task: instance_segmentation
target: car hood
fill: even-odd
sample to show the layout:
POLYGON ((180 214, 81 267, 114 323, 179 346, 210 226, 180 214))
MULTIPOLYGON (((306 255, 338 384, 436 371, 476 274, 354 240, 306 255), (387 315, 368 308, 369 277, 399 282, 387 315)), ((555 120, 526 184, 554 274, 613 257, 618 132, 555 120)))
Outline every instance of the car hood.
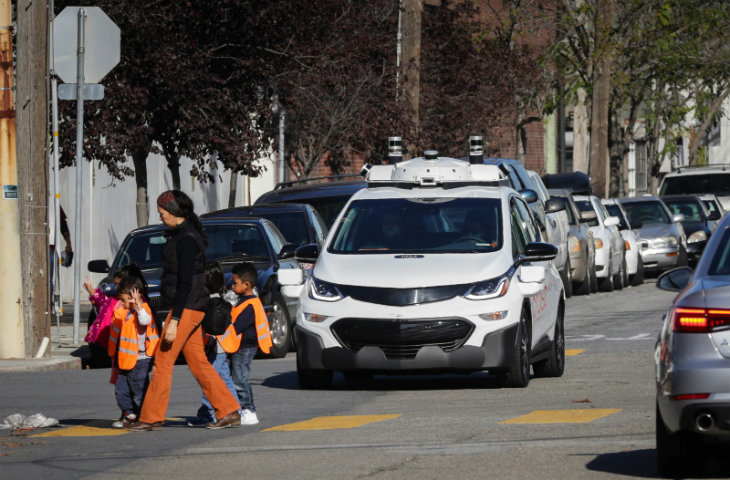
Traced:
POLYGON ((677 235, 676 229, 673 224, 652 224, 654 225, 643 226, 639 230, 639 234, 640 238, 645 239, 650 239, 657 238, 669 235, 677 235))
POLYGON ((464 254, 382 254, 364 255, 328 254, 322 255, 316 263, 313 275, 322 280, 337 284, 368 287, 397 288, 410 288, 468 284, 497 277, 505 273, 512 265, 511 256, 501 251, 492 253, 464 254))

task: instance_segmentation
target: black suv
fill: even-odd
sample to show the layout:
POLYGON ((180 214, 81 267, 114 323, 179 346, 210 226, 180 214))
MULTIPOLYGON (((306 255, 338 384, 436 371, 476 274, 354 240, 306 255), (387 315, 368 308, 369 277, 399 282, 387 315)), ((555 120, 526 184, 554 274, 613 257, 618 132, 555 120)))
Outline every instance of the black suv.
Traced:
POLYGON ((289 203, 305 203, 311 205, 318 211, 328 228, 331 228, 337 216, 353 194, 361 189, 366 188, 367 184, 362 176, 357 174, 326 177, 317 177, 301 180, 279 183, 273 190, 262 195, 256 200, 255 205, 284 202, 289 203), (347 178, 356 178, 353 180, 344 180, 347 178))

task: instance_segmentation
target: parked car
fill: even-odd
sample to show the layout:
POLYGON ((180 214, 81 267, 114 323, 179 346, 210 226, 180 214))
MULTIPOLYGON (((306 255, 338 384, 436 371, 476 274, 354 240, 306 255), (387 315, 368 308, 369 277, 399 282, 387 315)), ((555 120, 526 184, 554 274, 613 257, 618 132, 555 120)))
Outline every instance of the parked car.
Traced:
POLYGON ((642 226, 641 222, 630 222, 626 213, 620 203, 617 199, 602 199, 601 202, 605 207, 609 214, 618 218, 620 222, 618 228, 624 240, 627 271, 629 282, 633 287, 642 284, 644 279, 644 268, 643 261, 640 254, 640 238, 638 229, 642 226))
POLYGON ((571 173, 547 174, 542 177, 543 182, 548 189, 559 189, 566 190, 575 195, 592 195, 592 187, 589 176, 582 172, 569 172, 571 173))
POLYGON ((726 165, 718 166, 694 167, 688 167, 680 168, 675 171, 666 174, 661 183, 658 191, 659 196, 693 194, 711 193, 716 195, 725 211, 730 210, 730 166, 726 165))
POLYGON ((627 279, 626 270, 625 247, 623 239, 618 229, 619 219, 609 214, 596 196, 574 195, 574 200, 581 213, 581 219, 587 222, 594 236, 595 250, 595 268, 600 290, 609 291, 623 288, 627 279))
MULTIPOLYGON (((227 285, 231 284, 230 269, 234 264, 244 261, 252 261, 258 270, 258 281, 256 287, 268 317, 273 342, 270 357, 283 357, 293 346, 293 320, 296 314, 297 299, 282 295, 278 278, 285 269, 302 269, 294 257, 295 245, 288 244, 272 222, 265 219, 222 219, 201 219, 203 229, 207 235, 206 259, 219 261, 226 275, 227 285)), ((160 282, 162 270, 162 248, 166 241, 166 227, 162 224, 133 229, 124 240, 111 265, 105 260, 93 260, 88 263, 88 271, 109 274, 98 285, 108 296, 114 293, 113 273, 123 265, 134 262, 140 267, 149 287, 149 303, 155 312, 159 325, 163 324, 171 306, 161 303, 160 282)))
POLYGON ((708 462, 704 457, 708 450, 707 444, 719 444, 716 452, 730 452, 730 293, 730 214, 725 214, 710 240, 694 271, 686 266, 663 273, 657 280, 658 288, 678 293, 664 319, 655 348, 656 378, 656 453, 658 470, 662 476, 676 478, 703 476, 696 470, 708 462))
POLYGON ((595 246, 593 234, 586 222, 580 220, 580 212, 573 199, 572 195, 569 191, 560 189, 548 189, 551 199, 560 199, 565 202, 565 211, 568 218, 569 232, 568 250, 570 255, 571 277, 573 282, 574 292, 581 294, 588 294, 597 290, 597 279, 595 269, 595 246))
POLYGON ((342 176, 319 177, 280 183, 271 191, 263 194, 255 201, 255 205, 286 202, 293 203, 305 203, 314 207, 321 216, 328 228, 331 229, 336 217, 353 194, 366 186, 364 179, 361 175, 340 175, 342 176), (350 181, 345 178, 352 178, 350 181))
POLYGON ((687 256, 686 237, 681 222, 683 215, 672 215, 668 208, 659 198, 651 196, 618 199, 626 212, 630 222, 641 222, 643 226, 639 229, 640 243, 640 253, 643 261, 645 272, 661 272, 677 266, 687 265, 687 256))
POLYGON ((660 198, 674 215, 681 214, 685 218, 681 221, 687 240, 687 247, 688 261, 690 265, 695 265, 703 251, 708 240, 711 235, 715 225, 714 223, 722 217, 719 212, 710 213, 698 195, 669 195, 660 198))
MULTIPOLYGON (((706 194, 698 194, 709 213, 719 212, 720 216, 724 215, 725 211, 722 206, 716 195, 714 194, 704 193, 706 194)), ((713 221, 715 227, 718 221, 713 221)), ((714 231, 714 225, 713 228, 714 231)))

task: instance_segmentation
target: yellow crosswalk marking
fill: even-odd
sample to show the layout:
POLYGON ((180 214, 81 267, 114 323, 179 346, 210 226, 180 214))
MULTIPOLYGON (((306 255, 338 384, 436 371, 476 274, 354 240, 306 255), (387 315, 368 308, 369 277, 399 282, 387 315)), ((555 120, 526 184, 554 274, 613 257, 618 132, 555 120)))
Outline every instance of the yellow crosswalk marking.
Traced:
POLYGON ((293 431, 316 430, 343 429, 359 427, 371 423, 397 418, 401 414, 385 414, 381 415, 360 415, 338 416, 322 416, 299 422, 277 426, 261 431, 293 431))
POLYGON ((535 424, 558 423, 585 423, 620 412, 622 409, 576 409, 574 410, 537 410, 533 411, 528 414, 500 422, 500 424, 535 424))
POLYGON ((51 430, 40 434, 32 435, 32 437, 62 437, 71 436, 75 437, 92 436, 107 436, 120 435, 130 433, 124 429, 110 428, 113 421, 107 420, 96 420, 86 424, 60 428, 51 430))
POLYGON ((566 349, 565 351, 565 355, 568 356, 575 356, 585 351, 585 349, 566 349))

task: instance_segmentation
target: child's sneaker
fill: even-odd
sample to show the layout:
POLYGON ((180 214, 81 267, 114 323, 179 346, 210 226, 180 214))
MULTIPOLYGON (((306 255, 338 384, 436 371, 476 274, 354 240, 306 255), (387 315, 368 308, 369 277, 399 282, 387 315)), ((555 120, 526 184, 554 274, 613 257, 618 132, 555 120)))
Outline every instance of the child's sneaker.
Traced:
POLYGON ((256 413, 250 410, 244 409, 241 415, 241 425, 254 425, 259 423, 256 413))
POLYGON ((137 419, 137 415, 132 412, 123 412, 119 420, 115 421, 112 425, 112 428, 120 428, 118 429, 124 428, 128 425, 134 423, 137 419))

